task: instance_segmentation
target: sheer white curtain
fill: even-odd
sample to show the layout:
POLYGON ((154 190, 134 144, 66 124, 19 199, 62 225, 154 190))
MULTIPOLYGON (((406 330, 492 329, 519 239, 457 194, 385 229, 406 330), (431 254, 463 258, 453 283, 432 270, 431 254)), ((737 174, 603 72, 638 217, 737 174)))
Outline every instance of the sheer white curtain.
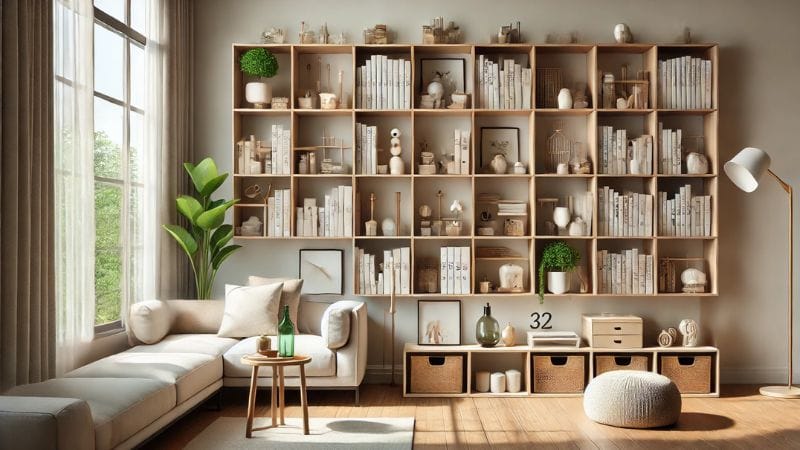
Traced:
POLYGON ((75 366, 78 347, 93 338, 95 289, 94 284, 94 263, 95 233, 94 229, 93 112, 93 5, 91 0, 54 0, 54 68, 56 76, 54 81, 55 177, 55 205, 56 229, 55 240, 56 276, 56 374, 61 375, 75 366))

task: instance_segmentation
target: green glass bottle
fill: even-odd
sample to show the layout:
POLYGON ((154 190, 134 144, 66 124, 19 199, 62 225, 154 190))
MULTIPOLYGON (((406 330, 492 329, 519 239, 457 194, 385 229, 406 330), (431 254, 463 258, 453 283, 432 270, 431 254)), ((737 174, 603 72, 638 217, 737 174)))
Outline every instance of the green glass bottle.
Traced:
POLYGON ((294 357, 294 326, 289 315, 289 307, 287 304, 284 308, 283 318, 280 323, 278 329, 278 337, 279 351, 278 356, 283 357, 294 357))
POLYGON ((484 347, 493 347, 499 342, 501 333, 499 324, 497 320, 491 316, 491 308, 488 302, 484 308, 484 315, 477 321, 476 328, 476 339, 479 344, 484 347))

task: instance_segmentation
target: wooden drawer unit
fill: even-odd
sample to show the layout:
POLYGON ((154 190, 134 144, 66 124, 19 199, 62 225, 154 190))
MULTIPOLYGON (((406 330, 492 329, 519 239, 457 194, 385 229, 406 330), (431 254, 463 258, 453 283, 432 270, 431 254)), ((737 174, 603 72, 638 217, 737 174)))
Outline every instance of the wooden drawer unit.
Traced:
POLYGON ((441 354, 413 354, 408 356, 409 370, 408 375, 409 393, 436 394, 456 394, 465 393, 466 354, 443 353, 441 354))
POLYGON ((645 355, 595 355, 595 362, 594 366, 595 376, 599 375, 606 372, 617 370, 630 370, 649 371, 651 366, 649 357, 645 355))
POLYGON ((617 349, 632 348, 643 348, 643 323, 640 317, 625 315, 584 315, 582 324, 583 328, 583 336, 587 341, 590 347, 599 348, 613 348, 617 349))
POLYGON ((713 359, 711 355, 677 354, 661 354, 659 357, 659 373, 669 378, 675 383, 682 394, 706 394, 710 393, 713 385, 712 380, 712 375, 713 359))
POLYGON ((532 392, 537 393, 582 393, 585 387, 586 377, 586 356, 582 354, 565 355, 550 354, 546 355, 532 355, 532 392))

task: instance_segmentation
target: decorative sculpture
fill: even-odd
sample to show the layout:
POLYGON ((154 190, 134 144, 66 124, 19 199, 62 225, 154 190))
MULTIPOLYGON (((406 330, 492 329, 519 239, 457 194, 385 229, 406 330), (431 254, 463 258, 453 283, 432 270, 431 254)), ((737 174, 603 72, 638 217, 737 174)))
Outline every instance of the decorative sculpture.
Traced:
POLYGON ((402 151, 399 138, 401 135, 400 129, 394 128, 390 131, 391 137, 391 146, 390 151, 392 155, 389 162, 389 170, 391 175, 402 175, 404 172, 404 164, 400 155, 402 151))
POLYGON ((680 322, 679 327, 680 332, 683 336, 683 340, 682 345, 686 347, 696 347, 698 340, 698 328, 697 324, 694 320, 690 319, 685 319, 680 322))

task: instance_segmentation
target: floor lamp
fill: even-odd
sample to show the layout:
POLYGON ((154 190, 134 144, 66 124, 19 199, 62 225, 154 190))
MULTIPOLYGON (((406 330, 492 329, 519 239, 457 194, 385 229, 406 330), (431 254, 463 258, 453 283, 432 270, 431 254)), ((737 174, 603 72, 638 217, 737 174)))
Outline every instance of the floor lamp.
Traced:
POLYGON ((740 189, 748 193, 752 192, 758 188, 760 179, 766 173, 772 176, 788 195, 789 207, 789 228, 788 233, 789 249, 788 317, 788 382, 786 386, 767 386, 760 389, 761 395, 784 398, 800 398, 800 388, 793 386, 793 246, 793 188, 769 169, 771 158, 766 152, 757 148, 749 147, 743 149, 729 161, 725 163, 724 170, 729 179, 740 189))

